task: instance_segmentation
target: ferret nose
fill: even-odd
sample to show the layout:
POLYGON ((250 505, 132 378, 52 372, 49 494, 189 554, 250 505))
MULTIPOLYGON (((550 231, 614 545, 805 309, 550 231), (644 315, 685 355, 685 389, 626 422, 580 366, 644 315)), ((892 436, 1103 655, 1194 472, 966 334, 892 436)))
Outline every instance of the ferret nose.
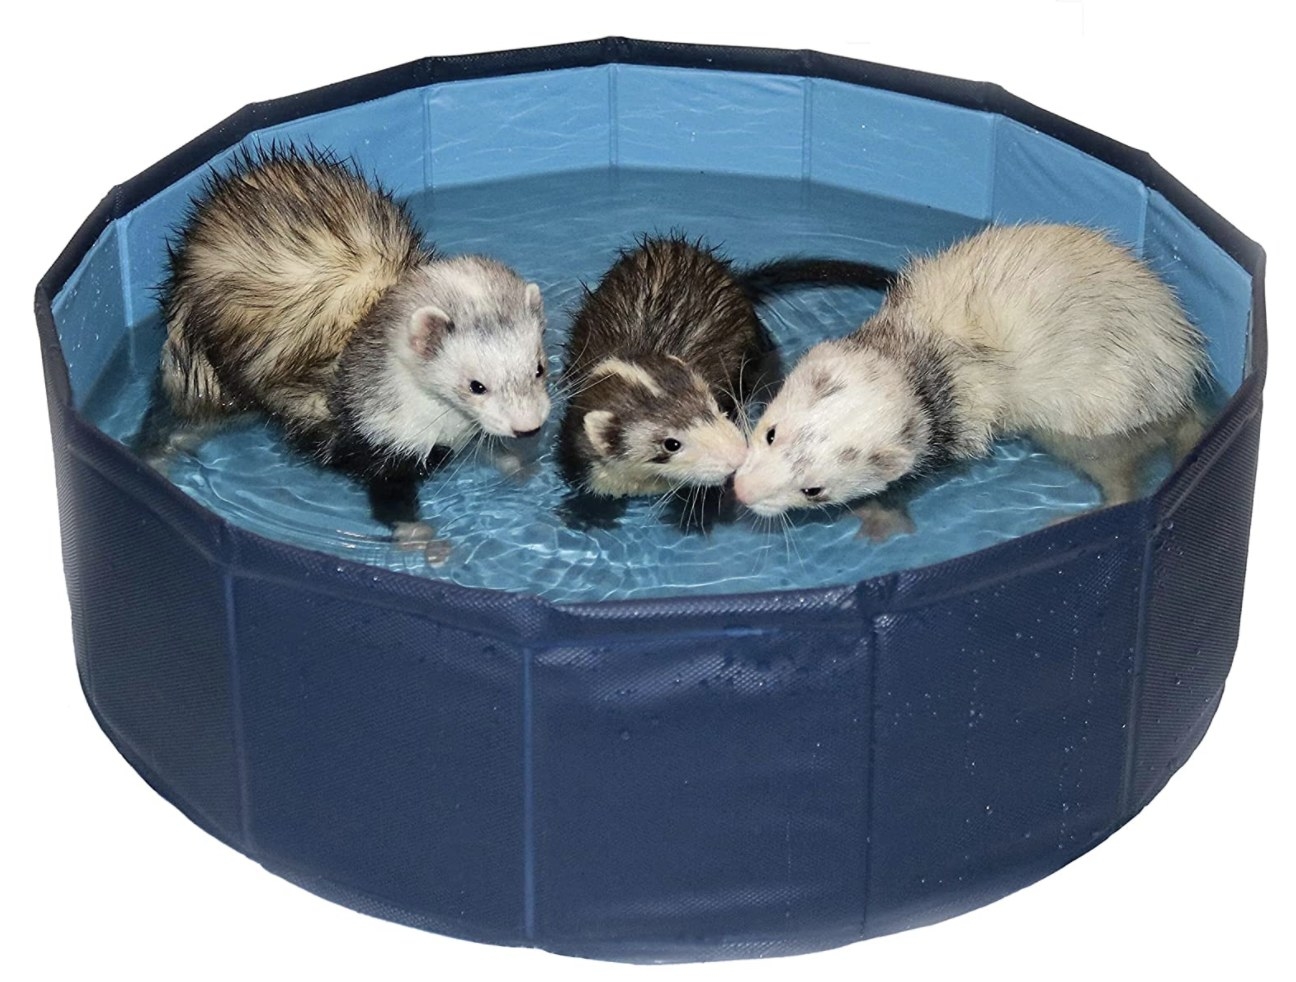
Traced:
POLYGON ((514 429, 513 432, 514 437, 521 438, 526 438, 534 436, 539 433, 542 427, 538 426, 534 428, 526 431, 514 429))
POLYGON ((732 477, 732 483, 733 493, 742 504, 749 504, 748 496, 749 490, 747 479, 747 475, 740 471, 732 477))

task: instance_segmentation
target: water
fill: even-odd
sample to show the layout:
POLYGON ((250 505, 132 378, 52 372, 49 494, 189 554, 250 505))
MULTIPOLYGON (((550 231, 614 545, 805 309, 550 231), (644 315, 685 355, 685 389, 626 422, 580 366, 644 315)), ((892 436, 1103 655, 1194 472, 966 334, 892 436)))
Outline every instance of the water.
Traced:
MULTIPOLYGON (((370 519, 365 493, 356 484, 292 455, 271 426, 254 420, 238 424, 172 464, 169 477, 197 501, 241 527, 302 547, 420 576, 444 578, 463 585, 532 592, 559 602, 823 586, 941 561, 1007 540, 1098 505, 1097 488, 1024 441, 1003 442, 989 458, 950 469, 928 484, 909 506, 918 531, 877 545, 857 536, 859 521, 848 514, 798 516, 786 532, 741 517, 706 534, 682 534, 648 501, 634 501, 615 529, 580 530, 568 527, 558 513, 565 491, 551 456, 561 406, 556 406, 526 473, 508 478, 481 453, 467 453, 427 481, 421 493, 423 513, 453 545, 451 560, 438 568, 389 544, 382 526, 370 519)), ((786 181, 670 172, 600 171, 533 178, 446 190, 409 202, 418 222, 444 251, 491 253, 542 284, 550 323, 548 346, 554 369, 583 282, 593 286, 619 249, 639 233, 677 230, 702 236, 744 264, 791 253, 832 255, 898 266, 909 253, 937 249, 980 227, 967 217, 841 190, 786 181)), ((156 313, 135 328, 90 394, 83 409, 109 435, 123 440, 136 431, 147 401, 152 376, 129 365, 154 366, 162 334, 156 313)), ((772 303, 764 318, 789 364, 815 341, 850 331, 877 308, 878 294, 843 289, 800 292, 772 303)))

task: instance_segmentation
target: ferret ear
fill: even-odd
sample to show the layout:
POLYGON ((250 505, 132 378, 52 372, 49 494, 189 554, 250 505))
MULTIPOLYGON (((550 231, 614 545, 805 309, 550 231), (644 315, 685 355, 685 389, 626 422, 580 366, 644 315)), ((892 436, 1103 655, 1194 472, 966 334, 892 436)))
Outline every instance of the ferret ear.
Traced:
POLYGON ((617 422, 613 413, 606 410, 593 410, 585 414, 583 421, 585 433, 597 452, 604 457, 612 456, 614 448, 614 442, 617 422))
POLYGON ((455 329, 451 318, 442 310, 435 306, 424 306, 415 310, 410 319, 408 336, 410 349, 418 358, 423 359, 433 354, 444 337, 455 329))
POLYGON ((870 455, 869 461, 878 471, 881 478, 888 482, 896 480, 910 471, 914 464, 914 454, 910 451, 898 446, 892 446, 877 451, 870 455))
POLYGON ((541 311, 543 306, 543 300, 540 288, 536 282, 527 282, 525 289, 525 300, 529 308, 537 313, 541 311))

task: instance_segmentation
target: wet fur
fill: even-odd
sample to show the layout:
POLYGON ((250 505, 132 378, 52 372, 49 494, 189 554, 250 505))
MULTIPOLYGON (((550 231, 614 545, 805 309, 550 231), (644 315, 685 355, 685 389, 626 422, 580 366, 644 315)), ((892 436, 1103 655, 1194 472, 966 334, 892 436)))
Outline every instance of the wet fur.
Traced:
POLYGON ((232 167, 212 174, 186 219, 178 245, 170 249, 169 279, 163 289, 163 311, 167 329, 162 374, 164 389, 175 411, 185 418, 202 419, 250 408, 265 410, 294 430, 328 420, 327 400, 323 396, 336 363, 360 322, 383 294, 413 269, 431 260, 411 219, 387 192, 371 187, 355 169, 320 151, 275 148, 242 152, 232 167))
POLYGON ((564 378, 576 383, 588 378, 592 368, 612 356, 632 363, 661 356, 676 357, 731 403, 744 370, 759 360, 770 345, 749 296, 739 282, 730 263, 697 242, 674 238, 644 238, 635 249, 624 251, 593 291, 587 291, 571 327, 564 378))
MULTIPOLYGON (((580 494, 610 497, 669 493, 675 482, 653 478, 650 458, 624 479, 604 473, 605 460, 630 458, 629 427, 648 421, 663 433, 683 433, 721 413, 733 415, 749 395, 771 346, 753 304, 729 263, 702 245, 679 237, 643 238, 636 248, 624 251, 595 288, 587 291, 572 323, 563 382, 571 394, 559 435, 558 460, 568 484, 580 494), (596 447, 583 422, 590 412, 611 413, 605 439, 596 447)), ((583 511, 608 515, 608 508, 588 504, 583 511)))
MULTIPOLYGON (((654 476, 648 441, 710 425, 718 410, 732 419, 741 413, 744 403, 778 371, 773 347, 754 306, 779 290, 806 285, 852 285, 881 288, 891 281, 892 273, 869 264, 848 261, 788 258, 741 270, 699 241, 669 236, 642 238, 635 248, 623 251, 594 291, 587 290, 572 326, 563 381, 571 395, 560 433, 558 455, 563 474, 578 496, 618 497, 669 493, 681 480, 654 476), (609 414, 596 442, 584 422, 591 413, 609 414)), ((615 510, 589 501, 571 511, 605 521, 615 510)), ((704 512, 718 506, 707 491, 704 512)))
POLYGON ((766 510, 851 500, 878 493, 905 474, 923 473, 947 461, 983 456, 998 435, 1032 433, 1098 482, 1107 501, 1127 500, 1134 494, 1133 461, 1191 424, 1194 391, 1205 370, 1204 342, 1168 288, 1143 263, 1100 233, 1074 225, 994 226, 936 255, 910 262, 876 315, 849 336, 818 345, 794 368, 757 427, 749 455, 737 477, 740 496, 766 510), (822 495, 808 500, 799 489, 823 487, 822 495), (1117 457, 1127 460, 1117 467, 1100 463, 1117 457), (774 443, 762 438, 775 426, 774 443))

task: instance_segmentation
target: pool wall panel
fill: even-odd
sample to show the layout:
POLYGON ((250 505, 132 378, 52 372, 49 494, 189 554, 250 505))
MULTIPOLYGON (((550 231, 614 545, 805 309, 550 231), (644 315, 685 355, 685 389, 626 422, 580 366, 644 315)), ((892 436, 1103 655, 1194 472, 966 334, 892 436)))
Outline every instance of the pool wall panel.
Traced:
POLYGON ((609 110, 610 66, 475 80, 431 86, 424 91, 428 145, 425 149, 429 179, 422 185, 435 188, 565 170, 609 167, 612 149, 612 116, 609 110))
POLYGON ((1247 554, 1235 544, 1245 542, 1249 531, 1260 430, 1260 417, 1229 417, 1179 479, 1166 487, 1160 496, 1167 506, 1149 544, 1145 640, 1138 681, 1139 697, 1133 723, 1129 809, 1132 814, 1145 805, 1193 752, 1216 708, 1236 649, 1247 554))
POLYGON ((803 172, 803 133, 805 113, 805 79, 637 66, 612 66, 614 104, 611 111, 616 122, 616 162, 623 166, 646 166, 714 172, 726 172, 799 179, 803 172))
POLYGON ((1160 194, 1151 191, 1148 206, 1145 257, 1152 269, 1165 279, 1176 292, 1194 323, 1205 332, 1208 342, 1208 352, 1215 377, 1228 393, 1236 391, 1248 369, 1248 350, 1251 277, 1216 244, 1206 237, 1160 194))
POLYGON ((73 391, 80 401, 90 392, 114 350, 125 336, 129 326, 123 287, 123 269, 119 239, 120 229, 111 224, 99 237, 78 269, 54 300, 54 316, 60 328, 68 375, 73 391))
POLYGON ((998 223, 1049 222, 1075 223, 1108 231, 1118 241, 1139 253, 1143 243, 1147 188, 1135 178, 1068 145, 1001 116, 996 121, 991 218, 998 223))
POLYGON ((231 603, 249 807, 249 836, 256 850, 301 875, 324 875, 352 889, 445 924, 474 924, 487 936, 513 937, 522 932, 522 800, 521 647, 459 628, 433 610, 421 612, 343 602, 331 592, 263 576, 241 575, 235 581, 231 603), (285 608, 306 612, 300 620, 281 617, 285 608))
POLYGON ((414 194, 426 188, 428 138, 425 123, 425 94, 416 89, 329 112, 316 114, 257 131, 255 138, 242 142, 266 145, 274 142, 300 145, 308 143, 354 161, 365 175, 377 176, 385 187, 400 197, 414 194))
POLYGON ((104 438, 85 430, 70 434, 70 448, 61 467, 60 509, 64 532, 66 568, 82 683, 101 723, 164 793, 215 835, 246 850, 238 790, 238 756, 231 693, 224 571, 219 560, 221 538, 202 522, 173 510, 174 500, 158 500, 144 490, 156 475, 138 463, 117 461, 104 452, 104 438))
POLYGON ((1124 530, 1051 557, 1032 549, 1022 555, 1037 564, 1015 578, 984 577, 967 565, 964 584, 943 596, 898 603, 896 612, 879 614, 874 623, 878 653, 874 729, 868 933, 887 933, 983 904, 1036 878, 1025 871, 1055 868, 1085 851, 1114 827, 1123 791, 1126 722, 1139 617, 1142 547, 1137 534, 1138 510, 1111 519, 1124 530))
POLYGON ((808 129, 811 179, 879 195, 916 202, 975 217, 988 218, 991 206, 994 115, 958 109, 930 100, 820 79, 813 82, 811 120, 808 129))
POLYGON ((780 934, 856 937, 862 929, 872 658, 862 618, 849 622, 806 629, 675 632, 647 641, 549 647, 536 657, 534 723, 536 930, 548 946, 576 950, 635 938, 640 956, 673 959, 706 937, 759 946, 780 934))

